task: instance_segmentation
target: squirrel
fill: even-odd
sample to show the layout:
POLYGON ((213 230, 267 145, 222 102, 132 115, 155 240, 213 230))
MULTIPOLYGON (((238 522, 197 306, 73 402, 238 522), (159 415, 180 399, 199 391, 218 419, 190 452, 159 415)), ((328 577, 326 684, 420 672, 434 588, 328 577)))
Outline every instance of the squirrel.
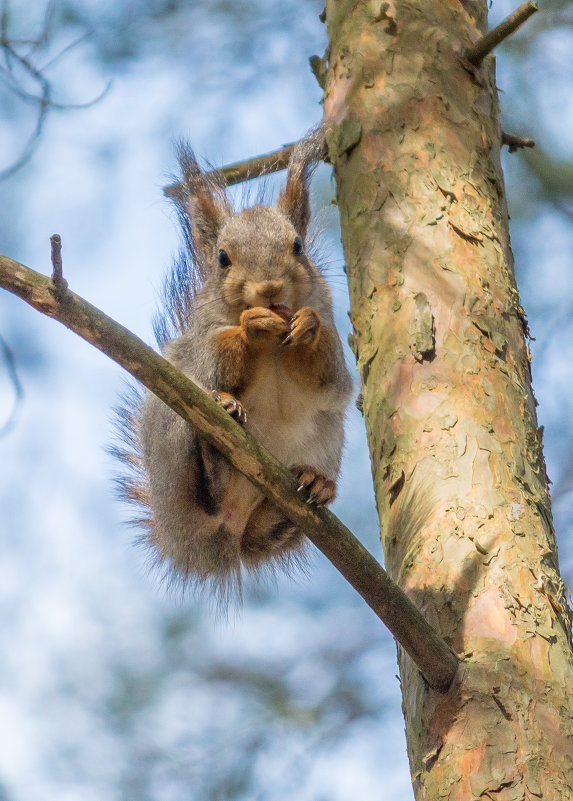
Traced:
MULTIPOLYGON (((177 149, 182 176, 173 197, 183 233, 184 249, 164 284, 162 309, 153 328, 165 358, 193 380, 295 474, 310 503, 328 504, 334 500, 341 458, 345 410, 352 394, 352 384, 333 317, 332 301, 327 283, 305 246, 310 215, 309 184, 313 168, 324 152, 324 133, 318 129, 295 146, 289 162, 286 183, 273 207, 257 204, 234 213, 226 192, 226 184, 220 173, 202 171, 192 150, 184 143, 177 149)), ((122 444, 112 450, 130 469, 130 474, 119 478, 122 497, 144 510, 136 522, 146 530, 143 538, 169 577, 209 587, 224 605, 234 593, 240 595, 242 570, 255 574, 298 563, 304 550, 305 536, 212 446, 151 392, 143 398, 129 398, 119 412, 122 444)))

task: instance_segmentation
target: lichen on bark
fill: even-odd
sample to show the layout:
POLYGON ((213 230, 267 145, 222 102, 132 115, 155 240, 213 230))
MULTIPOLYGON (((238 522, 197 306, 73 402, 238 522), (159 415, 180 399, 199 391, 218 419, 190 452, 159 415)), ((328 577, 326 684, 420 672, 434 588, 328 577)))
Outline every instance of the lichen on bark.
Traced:
POLYGON ((571 619, 559 574, 549 497, 526 345, 527 328, 514 277, 500 154, 501 137, 493 56, 475 70, 464 63, 463 52, 485 31, 487 11, 484 0, 457 2, 328 0, 326 10, 329 40, 324 102, 330 159, 335 168, 354 329, 353 344, 363 384, 363 401, 387 569, 464 660, 459 680, 445 698, 428 690, 409 658, 399 650, 410 766, 417 799, 563 799, 573 795, 573 662, 570 639, 571 619))

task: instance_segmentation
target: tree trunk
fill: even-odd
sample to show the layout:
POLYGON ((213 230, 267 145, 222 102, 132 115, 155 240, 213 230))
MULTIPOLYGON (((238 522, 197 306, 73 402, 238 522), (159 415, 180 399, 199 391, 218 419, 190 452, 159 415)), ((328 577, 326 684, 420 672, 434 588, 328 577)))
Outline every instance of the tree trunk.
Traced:
POLYGON ((335 171, 355 333, 353 343, 362 379, 364 406, 386 564, 390 573, 464 661, 457 680, 446 696, 430 690, 407 655, 398 649, 408 747, 415 797, 427 801, 550 799, 561 801, 573 797, 573 660, 570 640, 571 620, 559 572, 541 442, 530 379, 526 321, 515 284, 500 154, 501 138, 493 56, 475 70, 459 56, 486 30, 486 0, 390 0, 328 0, 326 13, 330 42, 322 71, 325 75, 325 119, 330 122, 329 149, 335 171))

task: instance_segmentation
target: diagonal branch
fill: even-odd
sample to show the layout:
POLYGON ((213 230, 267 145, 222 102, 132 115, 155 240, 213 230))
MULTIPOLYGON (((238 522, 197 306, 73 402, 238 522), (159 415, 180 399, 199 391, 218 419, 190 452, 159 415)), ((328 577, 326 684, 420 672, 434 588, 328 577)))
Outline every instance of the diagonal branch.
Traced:
POLYGON ((192 424, 241 472, 246 476, 286 515, 297 525, 347 579, 390 630, 417 665, 431 687, 444 693, 456 675, 458 660, 449 647, 427 622, 409 599, 397 586, 374 558, 339 520, 327 510, 309 506, 297 491, 297 481, 288 469, 270 454, 203 391, 132 333, 69 290, 61 296, 50 279, 0 254, 0 285, 21 298, 34 308, 60 322, 113 359, 153 392, 185 420, 192 424))
POLYGON ((464 56, 473 66, 477 67, 488 54, 503 41, 516 31, 524 22, 538 10, 537 4, 528 0, 526 1, 496 27, 489 31, 475 43, 472 47, 467 49, 464 56))

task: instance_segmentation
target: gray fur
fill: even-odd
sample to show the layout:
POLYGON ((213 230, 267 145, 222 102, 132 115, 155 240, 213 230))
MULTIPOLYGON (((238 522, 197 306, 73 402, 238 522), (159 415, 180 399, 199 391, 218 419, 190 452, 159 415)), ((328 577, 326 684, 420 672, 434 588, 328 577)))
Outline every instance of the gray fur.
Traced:
MULTIPOLYGON (((287 466, 306 464, 335 481, 338 475, 343 441, 343 421, 352 386, 338 335, 333 337, 332 376, 324 386, 308 388, 284 373, 280 359, 281 344, 271 343, 257 362, 257 369, 243 386, 225 386, 216 340, 221 333, 239 324, 241 313, 247 306, 261 306, 260 292, 276 283, 282 287, 274 302, 288 306, 294 312, 306 305, 319 312, 323 327, 335 332, 330 292, 324 277, 308 257, 294 259, 292 245, 296 235, 304 240, 309 216, 308 185, 313 165, 324 149, 322 134, 316 133, 296 147, 290 162, 286 185, 274 207, 256 205, 233 214, 221 178, 201 171, 191 150, 183 146, 178 150, 183 182, 176 203, 183 230, 184 252, 165 283, 163 310, 154 325, 165 357, 204 389, 231 392, 245 407, 249 415, 245 427, 287 466), (218 253, 221 248, 233 254, 234 267, 226 271, 219 266, 218 253)), ((131 471, 119 480, 123 497, 144 509, 136 522, 145 529, 144 538, 168 576, 208 586, 224 604, 240 590, 243 568, 257 575, 266 568, 288 567, 299 560, 305 541, 304 535, 265 500, 259 490, 235 470, 186 423, 151 393, 145 399, 129 398, 120 412, 123 443, 113 451, 131 471)))

